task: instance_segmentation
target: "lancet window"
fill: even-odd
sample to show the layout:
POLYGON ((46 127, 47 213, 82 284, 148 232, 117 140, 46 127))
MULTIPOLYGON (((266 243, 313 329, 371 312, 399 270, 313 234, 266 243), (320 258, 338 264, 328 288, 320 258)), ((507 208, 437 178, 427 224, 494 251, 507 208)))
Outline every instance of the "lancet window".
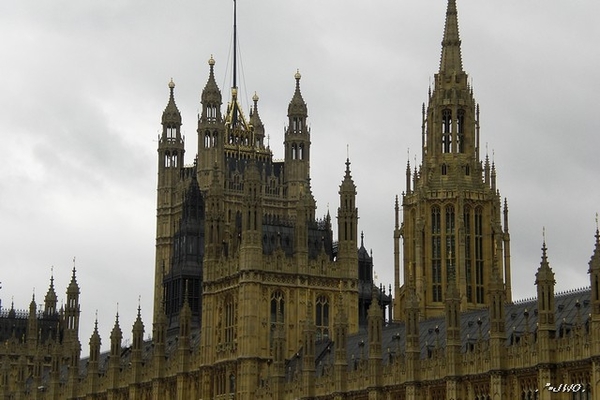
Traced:
POLYGON ((432 252, 431 256, 432 280, 432 300, 435 302, 442 302, 442 256, 441 223, 441 215, 439 206, 434 206, 431 210, 431 228, 432 252))
POLYGON ((329 337, 329 301, 327 297, 323 295, 317 297, 315 310, 316 340, 319 341, 325 339, 329 337))
POLYGON ((445 108, 442 112, 442 153, 451 153, 451 140, 452 142, 451 129, 452 121, 451 114, 451 110, 445 108))
POLYGON ((482 304, 484 303, 484 271, 483 238, 483 214, 482 210, 479 206, 475 211, 474 225, 475 235, 475 266, 476 302, 482 304))

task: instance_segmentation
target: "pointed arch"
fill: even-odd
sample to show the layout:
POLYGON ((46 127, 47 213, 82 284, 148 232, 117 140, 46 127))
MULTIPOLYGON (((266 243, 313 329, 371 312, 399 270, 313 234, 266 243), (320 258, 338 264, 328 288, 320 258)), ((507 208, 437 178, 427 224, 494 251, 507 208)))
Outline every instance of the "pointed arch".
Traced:
POLYGON ((451 130, 452 122, 452 114, 450 109, 443 109, 442 112, 442 141, 441 146, 442 144, 442 153, 451 153, 452 134, 451 130))
POLYGON ((328 296, 324 295, 317 296, 315 311, 316 338, 317 342, 318 341, 329 338, 329 300, 328 296))

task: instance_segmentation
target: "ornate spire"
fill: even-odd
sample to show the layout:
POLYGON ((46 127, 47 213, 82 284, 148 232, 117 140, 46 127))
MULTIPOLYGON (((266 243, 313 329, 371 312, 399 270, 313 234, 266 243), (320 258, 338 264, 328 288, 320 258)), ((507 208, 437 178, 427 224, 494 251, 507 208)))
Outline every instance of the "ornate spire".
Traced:
POLYGON ((250 123, 254 128, 255 135, 261 142, 264 137, 264 126, 260 117, 258 110, 258 103, 259 97, 256 92, 255 92, 252 98, 253 102, 253 106, 250 112, 250 123))
MULTIPOLYGON (((77 283, 76 276, 76 269, 74 264, 72 271, 72 278, 69 285, 67 290, 67 294, 69 294, 78 295, 80 292, 79 287, 77 283)), ((74 257, 73 262, 75 265, 75 259, 74 257)))
POLYGON ((44 314, 48 315, 56 313, 57 301, 57 295, 54 287, 53 266, 52 269, 50 281, 50 285, 44 299, 44 314))
POLYGON ((182 121, 180 112, 177 107, 174 98, 174 92, 175 84, 172 77, 168 85, 170 92, 169 100, 167 105, 162 115, 162 125, 173 125, 180 126, 182 121))
POLYGON ((90 349, 90 359, 93 361, 98 361, 98 355, 100 350, 101 344, 101 339, 98 330, 98 325, 97 310, 94 325, 94 329, 89 341, 90 349), (94 358, 95 355, 95 360, 94 358))
POLYGON ((598 213, 596 213, 596 223, 595 242, 595 246, 593 254, 589 263, 590 267, 590 270, 595 267, 600 270, 600 233, 598 225, 598 213))
POLYGON ((116 313, 115 322, 110 336, 111 340, 111 357, 117 359, 117 364, 120 357, 120 353, 122 336, 122 331, 119 324, 119 316, 118 312, 116 313))
POLYGON ((221 92, 217 85, 214 74, 214 69, 215 61, 211 54, 210 60, 209 58, 208 62, 210 70, 208 80, 202 92, 201 97, 201 102, 205 107, 209 105, 215 105, 220 106, 222 103, 222 97, 221 92))
POLYGON ((440 64, 440 73, 455 73, 462 72, 461 43, 459 35, 457 8, 456 7, 456 0, 448 0, 444 33, 442 44, 442 50, 440 64))
POLYGON ((344 178, 340 187, 340 192, 345 189, 348 189, 355 192, 356 188, 351 175, 351 171, 350 167, 351 163, 347 157, 345 164, 346 166, 344 178))
POLYGON ((307 106, 302 96, 300 88, 300 83, 301 75, 298 69, 294 76, 296 81, 295 91, 291 101, 290 102, 288 108, 288 117, 296 116, 300 116, 307 117, 307 106))

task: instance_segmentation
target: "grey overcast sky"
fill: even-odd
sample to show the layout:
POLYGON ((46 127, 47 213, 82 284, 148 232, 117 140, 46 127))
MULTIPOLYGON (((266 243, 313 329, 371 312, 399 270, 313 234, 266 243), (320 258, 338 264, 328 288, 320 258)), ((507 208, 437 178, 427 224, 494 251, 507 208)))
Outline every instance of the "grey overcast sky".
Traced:
MULTIPOLYGON (((27 308, 33 292, 40 304, 47 290, 53 265, 58 298, 64 299, 75 256, 81 295, 81 339, 85 356, 97 309, 100 332, 106 347, 118 306, 124 337, 130 337, 139 297, 147 333, 151 332, 152 282, 154 256, 157 143, 161 114, 168 100, 168 80, 174 78, 176 101, 183 116, 188 164, 196 153, 195 123, 201 91, 208 77, 207 59, 214 55, 216 76, 225 100, 229 98, 233 2, 229 0, 178 1, 132 0, 114 2, 45 0, 0 2, 0 132, 3 150, 0 165, 0 274, 2 307, 27 308)), ((426 100, 430 80, 438 68, 446 6, 446 0, 238 0, 238 22, 242 69, 240 89, 246 107, 255 90, 260 97, 259 112, 265 124, 275 158, 282 158, 287 106, 293 94, 296 68, 302 73, 301 89, 308 106, 312 137, 311 174, 318 215, 335 214, 348 144, 353 178, 358 188, 359 226, 365 233, 365 247, 372 249, 379 282, 393 284, 393 249, 392 244, 394 197, 402 193, 407 159, 420 161, 421 104, 426 100)), ((516 299, 535 295, 534 276, 540 261, 543 225, 559 291, 588 285, 587 264, 594 248, 595 213, 600 210, 599 162, 600 106, 599 1, 519 0, 458 0, 464 69, 470 74, 476 98, 481 107, 481 139, 496 163, 499 189, 509 203, 514 293, 516 299)))

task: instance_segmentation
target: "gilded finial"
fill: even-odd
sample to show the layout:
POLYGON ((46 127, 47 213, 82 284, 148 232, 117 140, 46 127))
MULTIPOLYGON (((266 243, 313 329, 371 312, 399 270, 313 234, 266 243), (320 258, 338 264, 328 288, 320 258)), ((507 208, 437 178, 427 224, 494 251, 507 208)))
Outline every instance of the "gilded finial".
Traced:
POLYGON ((299 81, 301 79, 301 75, 299 71, 299 69, 297 69, 297 71, 294 76, 297 81, 299 81))
POLYGON ((210 60, 209 58, 208 63, 211 67, 214 66, 215 62, 215 61, 212 54, 211 53, 210 60))
POLYGON ((175 84, 172 77, 171 77, 170 81, 168 85, 169 88, 172 89, 175 87, 175 84))

